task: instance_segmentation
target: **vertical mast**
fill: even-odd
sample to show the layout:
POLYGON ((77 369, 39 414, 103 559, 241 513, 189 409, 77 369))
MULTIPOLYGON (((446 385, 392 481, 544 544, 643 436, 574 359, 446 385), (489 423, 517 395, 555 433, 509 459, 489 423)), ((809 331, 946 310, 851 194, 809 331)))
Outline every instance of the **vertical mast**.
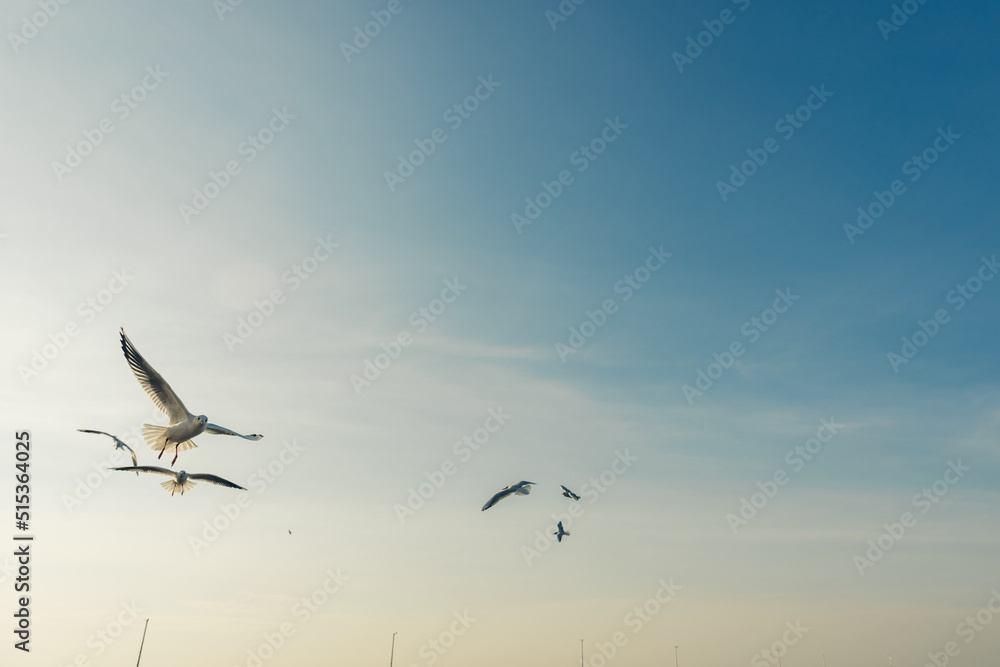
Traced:
POLYGON ((144 644, 144 641, 148 627, 149 618, 148 620, 147 618, 144 626, 144 630, 140 647, 140 649, 137 661, 137 667, 138 667, 141 660, 141 655, 144 644))

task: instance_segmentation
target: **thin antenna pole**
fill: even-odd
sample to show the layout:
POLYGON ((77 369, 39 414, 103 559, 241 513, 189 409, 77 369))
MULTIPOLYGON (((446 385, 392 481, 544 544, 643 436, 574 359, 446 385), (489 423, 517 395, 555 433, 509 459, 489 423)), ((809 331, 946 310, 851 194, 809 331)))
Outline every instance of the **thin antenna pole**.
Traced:
POLYGON ((582 639, 580 640, 581 644, 581 667, 584 667, 584 640, 582 639))
POLYGON ((679 667, 678 655, 678 651, 679 645, 675 645, 675 667, 679 667))
POLYGON ((394 640, 397 633, 398 632, 394 632, 392 635, 391 655, 390 656, 390 667, 392 667, 394 652, 394 640))
POLYGON ((148 627, 149 620, 147 618, 144 626, 144 630, 140 647, 140 649, 137 661, 137 667, 139 667, 139 663, 141 660, 141 655, 144 644, 144 641, 148 627))
POLYGON ((825 651, 822 655, 823 661, 823 667, 828 667, 826 666, 825 651))

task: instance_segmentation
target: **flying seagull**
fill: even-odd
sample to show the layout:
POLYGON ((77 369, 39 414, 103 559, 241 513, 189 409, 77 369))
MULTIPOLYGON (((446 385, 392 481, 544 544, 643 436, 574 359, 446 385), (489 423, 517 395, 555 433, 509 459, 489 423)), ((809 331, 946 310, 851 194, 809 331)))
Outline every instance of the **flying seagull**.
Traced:
POLYGON ((562 536, 568 536, 571 534, 564 530, 561 520, 558 524, 558 531, 552 534, 557 537, 557 541, 561 542, 562 536))
POLYGON ((565 486, 561 485, 563 491, 562 495, 565 497, 570 498, 574 500, 579 500, 580 496, 574 493, 565 486))
POLYGON ((179 490, 182 495, 196 485, 195 480, 205 481, 214 484, 231 488, 246 490, 245 488, 215 475, 209 474, 190 474, 183 470, 176 471, 154 466, 113 467, 113 470, 142 472, 154 473, 168 476, 174 479, 162 482, 161 486, 170 491, 172 496, 179 490))
POLYGON ((123 449, 128 450, 131 455, 133 466, 137 466, 137 459, 134 450, 127 444, 115 436, 105 432, 95 430, 83 429, 76 429, 80 432, 105 435, 113 439, 115 445, 115 449, 123 449))
POLYGON ((515 485, 506 487, 497 493, 482 507, 482 512, 488 509, 504 498, 513 494, 520 495, 528 495, 534 482, 522 481, 515 485))
POLYGON ((198 446, 190 439, 204 432, 236 436, 249 440, 260 440, 263 436, 258 434, 244 435, 223 427, 209 423, 205 415, 194 416, 184 405, 161 375, 141 356, 122 329, 120 333, 122 350, 131 369, 144 390, 159 410, 169 418, 169 426, 165 427, 143 424, 143 437, 153 450, 160 452, 158 459, 172 445, 175 450, 175 455, 170 466, 175 464, 178 453, 198 446))

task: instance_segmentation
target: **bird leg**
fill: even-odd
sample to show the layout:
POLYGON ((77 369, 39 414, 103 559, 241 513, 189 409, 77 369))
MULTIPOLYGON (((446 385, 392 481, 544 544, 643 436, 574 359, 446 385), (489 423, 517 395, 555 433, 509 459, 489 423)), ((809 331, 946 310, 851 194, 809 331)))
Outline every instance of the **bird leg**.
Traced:
POLYGON ((179 446, 180 442, 175 445, 175 455, 172 461, 171 462, 171 466, 173 466, 177 459, 179 454, 179 446))
POLYGON ((158 459, 162 458, 162 456, 166 448, 166 444, 160 451, 160 453, 157 458, 158 459))

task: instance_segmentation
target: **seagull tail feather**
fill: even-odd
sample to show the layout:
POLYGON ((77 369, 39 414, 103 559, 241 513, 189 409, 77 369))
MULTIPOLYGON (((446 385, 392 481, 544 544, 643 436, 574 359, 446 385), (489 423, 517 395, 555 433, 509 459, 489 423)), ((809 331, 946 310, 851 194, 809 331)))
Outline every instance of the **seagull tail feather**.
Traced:
POLYGON ((162 451, 166 445, 166 437, 165 433, 168 427, 144 424, 142 430, 143 437, 147 444, 155 451, 162 451))
POLYGON ((196 485, 196 482, 189 479, 183 485, 178 483, 176 480, 169 480, 161 482, 161 486, 168 491, 170 491, 173 495, 178 493, 182 494, 196 485))
MULTIPOLYGON (((155 451, 161 451, 168 447, 172 449, 174 444, 167 445, 166 440, 166 432, 168 427, 144 424, 142 431, 143 437, 149 446, 155 451)), ((177 445, 177 452, 184 451, 197 447, 197 444, 191 439, 177 445)))
POLYGON ((190 449, 195 448, 198 446, 193 440, 188 440, 181 443, 177 446, 177 451, 186 451, 190 449))

